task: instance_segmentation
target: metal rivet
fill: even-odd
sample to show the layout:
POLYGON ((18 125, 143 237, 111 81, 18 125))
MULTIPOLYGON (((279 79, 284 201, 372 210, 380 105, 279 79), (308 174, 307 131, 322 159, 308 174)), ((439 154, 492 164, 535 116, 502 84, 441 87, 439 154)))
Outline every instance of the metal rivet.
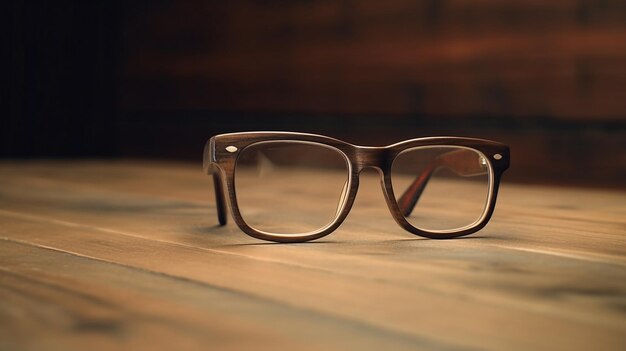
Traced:
POLYGON ((499 160, 503 158, 504 157, 500 154, 494 154, 493 157, 494 159, 499 160))
POLYGON ((237 147, 230 145, 232 146, 228 146, 224 149, 227 151, 233 153, 237 151, 238 149, 237 147))

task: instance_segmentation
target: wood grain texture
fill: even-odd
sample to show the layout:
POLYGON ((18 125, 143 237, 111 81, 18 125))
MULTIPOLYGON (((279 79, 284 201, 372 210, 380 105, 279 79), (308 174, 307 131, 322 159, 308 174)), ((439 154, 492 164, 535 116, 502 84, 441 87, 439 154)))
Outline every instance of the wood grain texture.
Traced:
POLYGON ((448 135, 475 137, 503 141, 515 151, 515 165, 506 175, 521 182, 585 184, 601 183, 620 188, 626 175, 626 49, 626 3, 622 0, 479 0, 415 0, 221 1, 141 1, 123 3, 125 50, 123 65, 118 146, 124 157, 163 157, 195 159, 204 141, 212 135, 248 130, 290 130, 330 135, 361 145, 382 145, 419 136, 448 135))
POLYGON ((317 113, 355 113, 453 115, 465 116, 490 115, 500 119, 546 116, 562 119, 623 120, 626 101, 625 79, 626 8, 622 0, 495 1, 476 1, 459 0, 418 2, 406 0, 380 2, 375 0, 350 1, 262 2, 244 0, 227 2, 188 1, 138 2, 127 6, 126 28, 129 51, 125 69, 124 105, 136 109, 174 109, 187 108, 217 110, 307 111, 317 113))
POLYGON ((76 350, 81 349, 199 349, 481 349, 620 350, 626 345, 626 193, 568 188, 532 187, 502 183, 499 202, 492 221, 482 231, 464 239, 441 241, 417 238, 397 227, 384 204, 377 176, 362 173, 360 190, 349 217, 338 230, 322 240, 303 244, 271 244, 248 237, 233 224, 217 227, 211 182, 197 165, 135 162, 65 162, 57 161, 11 162, 0 163, 0 349, 76 350))

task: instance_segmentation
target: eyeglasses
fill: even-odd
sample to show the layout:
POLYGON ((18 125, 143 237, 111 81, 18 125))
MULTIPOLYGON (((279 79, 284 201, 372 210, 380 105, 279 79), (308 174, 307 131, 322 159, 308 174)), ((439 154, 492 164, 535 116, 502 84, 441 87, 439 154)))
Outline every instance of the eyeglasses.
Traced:
POLYGON ((383 193, 392 216, 401 227, 414 234, 430 238, 452 238, 474 233, 486 225, 494 210, 501 175, 509 167, 509 147, 503 144, 487 140, 456 137, 433 137, 413 139, 382 147, 356 146, 327 136, 287 132, 242 132, 214 136, 207 142, 204 153, 204 171, 213 175, 219 224, 226 224, 226 188, 233 218, 242 231, 255 238, 278 242, 302 242, 320 238, 334 231, 344 220, 352 207, 359 184, 359 173, 366 168, 374 168, 380 173, 383 193))

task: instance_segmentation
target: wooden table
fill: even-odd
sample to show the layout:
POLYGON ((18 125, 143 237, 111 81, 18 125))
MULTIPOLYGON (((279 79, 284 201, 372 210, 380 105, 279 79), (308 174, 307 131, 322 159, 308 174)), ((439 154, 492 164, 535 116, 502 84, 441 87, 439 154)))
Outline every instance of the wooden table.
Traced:
POLYGON ((559 350, 626 350, 626 192, 528 186, 503 183, 495 216, 484 230, 464 239, 438 241, 418 238, 398 228, 387 211, 375 173, 362 174, 359 194, 351 214, 340 229, 319 241, 301 244, 272 244, 247 237, 231 222, 227 227, 217 227, 211 182, 198 165, 128 161, 84 162, 50 161, 0 162, 0 349, 15 350, 182 349, 199 348, 207 350, 236 349, 264 350, 351 349, 394 350, 416 349, 559 350))

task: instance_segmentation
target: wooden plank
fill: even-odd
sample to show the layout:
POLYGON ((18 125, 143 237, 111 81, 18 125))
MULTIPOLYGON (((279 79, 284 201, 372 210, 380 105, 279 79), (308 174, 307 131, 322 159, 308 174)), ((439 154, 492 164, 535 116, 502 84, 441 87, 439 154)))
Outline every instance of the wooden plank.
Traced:
MULTIPOLYGON (((0 234, 5 251, 47 249, 71 254, 96 265, 120 265, 133 272, 138 271, 236 292, 257 300, 297 310, 294 334, 306 333, 315 315, 347 328, 358 341, 369 335, 383 345, 399 338, 405 346, 440 348, 526 349, 531 348, 552 349, 617 348, 625 342, 626 319, 624 315, 626 260, 626 201, 623 193, 582 190, 505 186, 493 223, 473 238, 447 241, 419 240, 400 230, 390 218, 380 196, 376 178, 363 175, 359 197, 349 220, 334 234, 318 242, 299 245, 276 245, 259 242, 240 233, 234 226, 215 227, 209 180, 194 167, 171 164, 33 162, 5 163, 0 168, 0 234), (359 325, 356 332, 347 327, 359 325)), ((172 304, 182 303, 178 296, 162 296, 172 304)), ((274 312, 266 310, 262 318, 273 318, 274 312)), ((137 285, 146 278, 137 273, 137 285)), ((251 315, 241 315, 244 324, 251 315)))
MULTIPOLYGON (((2 283, 3 311, 3 342, 14 347, 65 349, 93 346, 98 350, 122 346, 166 349, 164 342, 179 343, 183 346, 200 346, 207 333, 213 334, 212 345, 217 346, 250 346, 251 339, 267 339, 270 333, 263 335, 264 328, 245 327, 245 323, 237 323, 238 330, 233 328, 231 316, 217 319, 201 318, 201 313, 189 306, 171 303, 171 299, 178 294, 182 297, 180 287, 169 295, 169 299, 153 297, 150 284, 155 284, 157 291, 163 295, 165 291, 176 289, 177 282, 173 279, 155 278, 110 264, 106 266, 65 254, 54 253, 27 245, 21 245, 5 241, 1 246, 2 254, 2 269, 0 273, 2 283), (232 339, 233 330, 244 334, 252 334, 251 338, 232 339), (137 286, 136 282, 141 282, 145 286, 137 286)), ((208 290, 204 297, 226 300, 222 295, 212 296, 208 290)), ((217 316, 219 311, 212 311, 217 316)))
POLYGON ((270 350, 284 348, 295 349, 343 349, 347 347, 378 349, 382 348, 413 349, 416 345, 433 346, 416 339, 410 339, 347 321, 330 318, 233 291, 221 289, 206 284, 69 254, 49 249, 3 240, 0 246, 0 326, 0 347, 8 349, 34 349, 61 350, 90 348, 98 350, 117 349, 198 349, 202 348, 270 350))

